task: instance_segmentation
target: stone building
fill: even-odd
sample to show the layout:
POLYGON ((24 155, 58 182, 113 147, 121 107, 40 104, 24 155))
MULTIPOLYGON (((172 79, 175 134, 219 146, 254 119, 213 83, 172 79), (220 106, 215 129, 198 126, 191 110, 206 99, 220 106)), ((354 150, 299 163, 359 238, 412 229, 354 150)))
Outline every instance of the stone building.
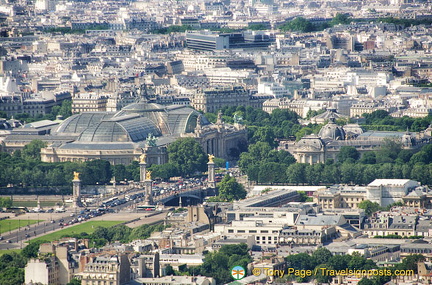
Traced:
MULTIPOLYGON (((36 136, 32 139, 42 139, 50 144, 41 150, 41 160, 47 162, 74 161, 85 161, 95 159, 103 159, 108 161, 112 164, 128 164, 137 159, 144 151, 147 155, 147 164, 162 164, 168 162, 167 145, 182 137, 191 137, 197 140, 206 152, 222 158, 229 159, 240 151, 247 144, 247 132, 244 126, 237 124, 231 125, 224 123, 219 114, 216 124, 212 124, 201 114, 189 107, 176 105, 164 106, 142 100, 127 106, 117 113, 111 112, 85 112, 71 116, 60 124, 57 128, 52 131, 50 136, 40 137, 36 136), (55 141, 60 142, 60 138, 68 138, 69 143, 51 143, 55 141)), ((6 151, 8 146, 4 145, 6 151)))
POLYGON ((70 282, 74 273, 78 271, 78 263, 72 258, 71 253, 77 251, 78 245, 78 241, 74 239, 67 242, 60 242, 41 244, 39 250, 38 257, 36 258, 30 259, 25 268, 25 284, 34 284, 38 283, 45 284, 57 284, 64 285, 70 282))
POLYGON ((332 209, 341 208, 358 209, 359 204, 363 201, 367 200, 378 203, 381 206, 386 206, 394 203, 403 201, 408 203, 407 206, 415 206, 419 208, 426 205, 430 205, 430 197, 427 187, 421 186, 419 182, 413 180, 403 179, 377 179, 365 186, 346 186, 338 185, 325 189, 320 189, 314 193, 314 202, 322 206, 323 209, 332 209))
POLYGON ((76 275, 81 279, 81 285, 91 285, 95 284, 104 285, 120 285, 128 283, 131 279, 131 268, 129 260, 127 256, 123 254, 119 255, 106 255, 102 255, 90 258, 90 261, 86 264, 83 272, 76 275))
POLYGON ((200 110, 206 112, 215 112, 220 109, 227 106, 249 106, 249 93, 241 86, 235 86, 231 87, 224 87, 208 89, 200 91, 193 97, 192 101, 192 105, 195 109, 200 110))
POLYGON ((311 164, 320 163, 324 163, 329 159, 336 161, 341 148, 345 146, 354 147, 362 155, 366 152, 378 150, 388 139, 402 143, 403 149, 416 149, 431 142, 431 137, 424 132, 419 133, 403 132, 373 131, 364 132, 360 125, 356 124, 349 124, 342 127, 336 124, 334 117, 331 117, 329 122, 321 128, 318 135, 314 134, 308 135, 303 137, 297 142, 287 139, 280 140, 278 149, 288 151, 296 158, 297 162, 311 164))

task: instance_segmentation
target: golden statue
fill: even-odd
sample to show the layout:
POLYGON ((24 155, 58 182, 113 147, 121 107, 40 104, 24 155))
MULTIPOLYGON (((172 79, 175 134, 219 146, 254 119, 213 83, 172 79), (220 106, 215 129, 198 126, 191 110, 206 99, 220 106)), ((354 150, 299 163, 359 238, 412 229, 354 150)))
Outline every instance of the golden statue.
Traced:
POLYGON ((72 180, 79 180, 79 177, 80 173, 79 172, 75 172, 74 170, 73 175, 74 173, 74 179, 72 180))
POLYGON ((215 156, 211 154, 208 154, 208 157, 209 163, 214 163, 214 160, 215 156))
POLYGON ((144 153, 140 155, 140 163, 146 163, 146 154, 144 153))
POLYGON ((152 172, 150 171, 146 171, 146 178, 147 180, 151 180, 151 176, 152 172))

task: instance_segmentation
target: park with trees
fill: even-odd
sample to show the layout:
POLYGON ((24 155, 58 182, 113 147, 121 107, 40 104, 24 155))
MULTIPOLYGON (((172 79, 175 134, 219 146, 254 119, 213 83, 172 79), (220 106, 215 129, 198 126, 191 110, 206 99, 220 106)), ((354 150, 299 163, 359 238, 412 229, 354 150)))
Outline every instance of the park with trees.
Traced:
POLYGON ((285 281, 309 282, 313 280, 318 284, 325 283, 330 283, 333 277, 331 274, 322 274, 323 270, 320 269, 340 271, 341 270, 385 270, 385 274, 373 276, 361 276, 364 278, 357 284, 370 285, 381 285, 391 281, 392 278, 395 278, 395 270, 414 270, 414 273, 417 273, 417 262, 426 260, 424 256, 420 254, 413 254, 402 259, 402 262, 393 266, 381 268, 373 261, 362 256, 358 251, 351 254, 339 255, 333 255, 328 249, 323 247, 316 250, 312 254, 304 253, 293 254, 285 257, 286 264, 288 268, 293 268, 296 270, 310 270, 317 273, 305 277, 289 275, 285 276, 284 279, 275 281, 287 282, 285 281))

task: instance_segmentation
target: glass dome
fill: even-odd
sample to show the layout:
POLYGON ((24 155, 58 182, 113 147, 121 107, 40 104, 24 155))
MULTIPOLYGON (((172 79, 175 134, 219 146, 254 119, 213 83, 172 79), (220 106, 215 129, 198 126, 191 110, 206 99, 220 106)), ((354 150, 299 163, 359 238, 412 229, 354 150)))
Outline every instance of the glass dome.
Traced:
POLYGON ((106 120, 102 120, 99 124, 91 126, 82 133, 78 139, 78 141, 87 142, 135 142, 144 141, 150 133, 154 136, 161 136, 161 132, 150 119, 136 115, 131 115, 123 116, 106 120))
POLYGON ((77 114, 73 115, 61 123, 53 133, 59 134, 66 133, 73 133, 77 134, 82 133, 85 129, 102 121, 103 120, 113 117, 114 113, 110 112, 83 112, 85 113, 77 114))

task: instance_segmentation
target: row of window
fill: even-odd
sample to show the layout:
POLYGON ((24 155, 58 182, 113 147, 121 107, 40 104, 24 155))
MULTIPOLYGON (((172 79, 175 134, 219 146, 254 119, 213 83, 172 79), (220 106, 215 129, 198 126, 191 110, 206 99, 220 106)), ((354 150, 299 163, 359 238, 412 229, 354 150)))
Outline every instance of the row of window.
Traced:
MULTIPOLYGON (((257 231, 258 230, 248 230, 247 232, 244 230, 237 230, 236 233, 257 233, 257 231)), ((269 230, 260 230, 258 233, 269 233, 269 230)), ((228 233, 234 233, 234 229, 228 229, 228 233)), ((272 230, 271 233, 279 233, 279 230, 272 230)))

